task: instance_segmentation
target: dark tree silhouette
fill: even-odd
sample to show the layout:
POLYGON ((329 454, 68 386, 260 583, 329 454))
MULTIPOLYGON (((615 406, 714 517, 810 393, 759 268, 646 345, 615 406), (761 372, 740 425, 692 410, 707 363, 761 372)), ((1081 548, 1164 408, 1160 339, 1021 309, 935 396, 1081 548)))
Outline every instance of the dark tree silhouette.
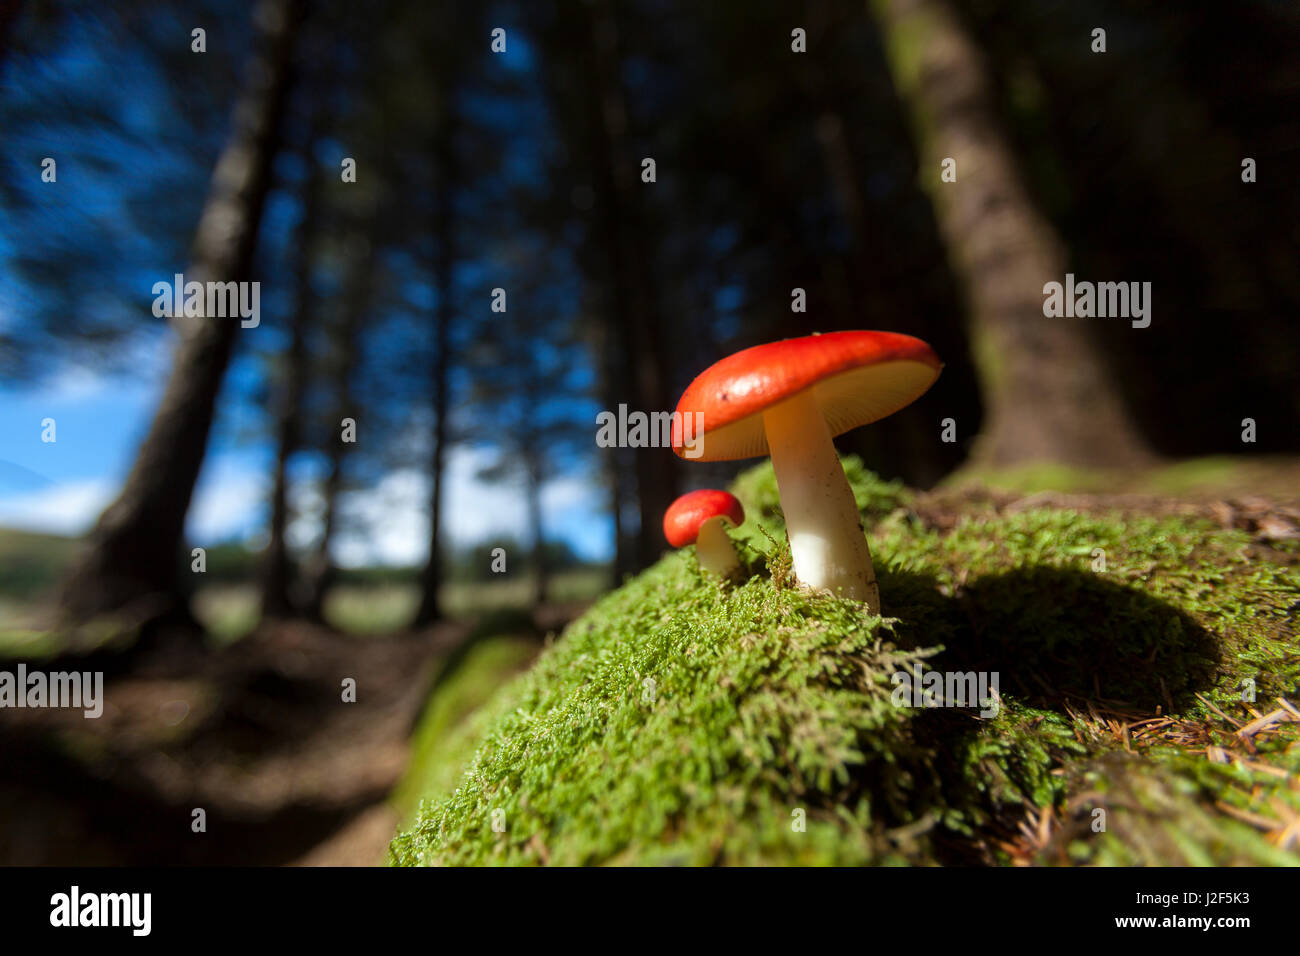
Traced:
MULTIPOLYGON (((128 626, 189 617, 180 580, 185 518, 204 457, 216 401, 240 326, 238 317, 224 318, 175 318, 179 341, 168 383, 148 433, 119 495, 101 516, 65 583, 61 605, 67 625, 76 625, 110 612, 128 626)), ((196 232, 187 281, 247 281, 270 182, 270 170, 280 134, 281 120, 292 81, 293 42, 301 11, 299 0, 262 0, 253 11, 259 40, 234 117, 231 134, 213 173, 209 195, 196 232)))
POLYGON ((347 248, 347 277, 339 304, 337 318, 329 331, 329 354, 325 361, 328 392, 332 398, 329 415, 324 424, 326 471, 322 489, 323 503, 322 529, 314 550, 304 569, 307 593, 303 610, 307 617, 319 623, 324 621, 324 602, 338 575, 331 550, 341 524, 342 496, 345 486, 345 467, 364 430, 374 430, 362 414, 356 379, 361 360, 362 326, 371 309, 379 282, 375 274, 377 254, 385 222, 383 199, 371 191, 357 204, 355 228, 347 248), (355 429, 354 440, 344 440, 344 419, 352 419, 355 429))
POLYGON ((309 371, 308 330, 319 306, 312 284, 319 250, 324 186, 322 169, 314 153, 320 137, 321 114, 317 112, 303 145, 302 157, 306 172, 302 190, 302 215, 298 226, 294 262, 295 285, 289 325, 289 340, 282 358, 282 382, 274 408, 276 453, 273 469, 268 541, 261 572, 261 604, 263 617, 275 619, 291 617, 297 611, 292 592, 294 569, 286 539, 289 516, 289 461, 300 448, 303 440, 303 411, 309 371))
MULTIPOLYGON (((621 359, 622 372, 634 390, 636 406, 647 413, 673 409, 677 397, 670 394, 665 352, 668 348, 653 267, 639 166, 629 134, 629 109, 620 71, 620 31, 613 6, 604 0, 578 4, 589 126, 590 147, 597 212, 596 231, 608 262, 602 313, 607 329, 607 343, 621 359)), ((651 564, 664 549, 659 520, 677 494, 676 462, 670 453, 643 451, 634 457, 640 518, 636 554, 638 568, 651 564)))
POLYGON ((14 23, 17 19, 22 5, 20 0, 0 0, 0 69, 3 68, 9 46, 9 39, 14 23))
POLYGON ((437 249, 434 279, 438 296, 435 319, 435 348, 430 385, 433 400, 434 422, 429 477, 430 486, 429 517, 430 526, 428 554, 420 579, 421 597, 413 623, 416 627, 428 625, 442 616, 439 594, 443 580, 443 549, 441 516, 444 494, 446 457, 449 440, 450 398, 449 380, 452 363, 452 328, 455 318, 454 278, 457 255, 457 228, 455 198, 460 182, 460 171, 455 142, 457 125, 454 90, 449 82, 441 90, 442 114, 433 149, 434 161, 438 174, 434 230, 437 249))

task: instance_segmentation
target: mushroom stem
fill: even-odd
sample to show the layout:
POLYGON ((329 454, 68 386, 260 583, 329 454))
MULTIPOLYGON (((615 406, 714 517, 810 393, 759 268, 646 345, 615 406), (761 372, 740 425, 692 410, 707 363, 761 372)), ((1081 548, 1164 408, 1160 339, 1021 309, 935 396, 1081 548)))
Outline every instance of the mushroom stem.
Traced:
POLYGON ((702 569, 726 579, 739 569, 739 560, 733 543, 726 532, 727 522, 723 517, 713 517, 700 525, 696 542, 697 558, 702 569))
POLYGON ((763 416, 770 453, 778 484, 791 549, 794 574, 805 587, 839 592, 840 596, 864 602, 872 615, 880 612, 879 592, 868 546, 852 491, 834 448, 830 432, 812 390, 806 390, 764 411, 763 416))

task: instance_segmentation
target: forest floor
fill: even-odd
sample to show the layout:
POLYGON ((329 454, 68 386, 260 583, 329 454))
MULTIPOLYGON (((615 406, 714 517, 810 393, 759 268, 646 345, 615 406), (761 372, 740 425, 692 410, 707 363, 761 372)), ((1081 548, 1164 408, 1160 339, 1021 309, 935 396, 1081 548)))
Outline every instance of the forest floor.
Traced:
MULTIPOLYGON (((394 832, 409 827, 422 800, 434 800, 458 774, 485 731, 465 719, 491 697, 542 648, 541 635, 557 632, 584 610, 575 603, 541 608, 531 621, 509 613, 455 621, 427 631, 368 636, 294 622, 260 628, 235 644, 137 668, 107 684, 103 717, 94 721, 67 710, 0 709, 0 864, 236 864, 371 865, 382 861, 394 832), (342 701, 343 681, 356 680, 356 702, 342 701), (195 809, 204 810, 206 832, 194 832, 195 809)), ((987 596, 1006 596, 1007 579, 981 589, 978 576, 992 536, 1001 547, 1034 549, 1033 561, 1090 563, 1092 539, 1122 529, 1105 547, 1124 587, 1143 588, 1197 559, 1198 588, 1228 590, 1251 565, 1294 581, 1300 561, 1300 502, 1284 483, 1264 495, 1029 492, 965 484, 899 498, 897 486, 856 482, 864 512, 890 529, 877 561, 888 561, 890 542, 916 542, 918 558, 905 556, 910 544, 897 544, 894 602, 913 586, 926 591, 899 615, 954 627, 960 638, 987 596), (1167 567, 1162 547, 1124 540, 1139 533, 1180 543, 1183 528, 1199 529, 1167 567), (1212 576, 1221 557, 1226 578, 1212 576)), ((1202 705, 1170 700, 1165 686, 1141 707, 1112 707, 1073 686, 1038 696, 1004 683, 1018 746, 1031 753, 1044 741, 1036 728, 1052 725, 1085 741, 1090 761, 1171 743, 1222 764, 1256 761, 1255 744, 1230 732, 1276 711, 1271 696, 1225 720, 1226 735, 1209 728, 1202 705), (1114 746, 1103 746, 1087 735, 1106 735, 1114 746)), ((950 857, 960 862, 1029 861, 1046 851, 1096 766, 1095 760, 1052 793, 1021 794, 976 825, 984 858, 950 857)), ((663 569, 610 596, 615 616, 646 606, 641 585, 699 591, 698 581, 670 558, 663 569)), ((758 523, 772 529, 771 490, 752 477, 738 483, 758 523)), ((1269 826, 1294 803, 1275 801, 1265 817, 1252 805, 1229 806, 1248 826, 1269 826)), ((1044 767, 1061 782, 1076 771, 1052 742, 1044 767)), ((1137 600, 1128 590, 1089 591, 1084 583, 1083 597, 1120 603, 1137 600)), ((1044 660, 1031 679, 1069 680, 1062 669, 1044 660)), ((1192 686, 1211 707, 1226 707, 1207 681, 1192 686)), ((1292 664, 1300 652, 1293 629, 1279 641, 1292 664)), ((1048 584, 1076 589, 1079 582, 1054 571, 1048 584)), ((1173 618, 1144 604, 1137 610, 1167 625, 1173 618)), ((1277 720, 1256 730, 1262 743, 1277 732, 1277 720)), ((1261 692, 1297 690, 1261 679, 1261 692)), ((1265 777, 1280 770, 1259 757, 1265 777)), ((563 845, 538 851, 563 857, 563 845)), ((747 587, 771 590, 765 577, 747 587)), ((1229 620, 1225 634, 1247 621, 1229 620)))
MULTIPOLYGON (((255 864, 372 865, 381 861, 398 820, 387 799, 407 763, 409 739, 437 673, 475 633, 470 621, 454 621, 423 632, 364 637, 297 622, 263 626, 249 637, 221 650, 175 654, 106 680, 101 718, 85 719, 80 710, 3 709, 0 716, 0 865, 255 864), (355 680, 355 702, 343 702, 343 681, 355 680), (206 832, 194 832, 195 809, 204 810, 206 832)), ((541 608, 542 626, 558 626, 573 606, 541 608)), ((534 628, 526 627, 520 639, 540 647, 534 628)))

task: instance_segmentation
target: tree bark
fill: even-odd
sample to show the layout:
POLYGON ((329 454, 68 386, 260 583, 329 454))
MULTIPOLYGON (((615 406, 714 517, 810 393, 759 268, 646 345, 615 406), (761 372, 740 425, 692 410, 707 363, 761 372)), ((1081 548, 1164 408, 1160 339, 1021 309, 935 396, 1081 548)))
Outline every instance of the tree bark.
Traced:
MULTIPOLYGON (((104 511, 64 584, 61 605, 65 626, 75 627, 101 615, 113 614, 126 627, 142 626, 160 618, 189 617, 181 580, 183 527, 206 448, 216 401, 240 325, 240 318, 174 318, 179 338, 168 383, 149 430, 118 498, 104 511)), ((262 0, 255 12, 259 43, 234 115, 232 132, 216 166, 207 200, 197 229, 186 281, 247 281, 250 271, 291 78, 293 41, 299 10, 297 0, 262 0)))
POLYGON ((964 284, 986 412, 985 425, 973 451, 977 462, 999 466, 1042 460, 1097 467, 1132 465, 1151 456, 1123 405, 1113 371, 1094 344, 1086 319, 1045 317, 1043 284, 1064 281, 1069 259, 1061 240, 1034 204, 1001 124, 987 64, 948 0, 872 0, 896 87, 909 113, 917 140, 922 182, 931 197, 954 270, 964 284), (948 156, 956 161, 956 183, 940 181, 941 161, 948 156))

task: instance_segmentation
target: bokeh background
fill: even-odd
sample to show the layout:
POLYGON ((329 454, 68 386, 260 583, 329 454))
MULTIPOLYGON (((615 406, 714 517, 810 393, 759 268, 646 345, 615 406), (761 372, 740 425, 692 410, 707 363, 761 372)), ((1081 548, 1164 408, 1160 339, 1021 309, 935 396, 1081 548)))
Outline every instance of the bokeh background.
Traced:
POLYGON ((101 665, 127 689, 94 733, 35 714, 6 724, 8 828, 0 837, 4 862, 301 861, 344 833, 329 862, 361 855, 392 822, 374 811, 401 766, 404 736, 444 656, 486 628, 541 635, 663 552, 662 511, 679 492, 728 482, 743 463, 684 463, 662 449, 599 449, 595 416, 604 409, 669 410, 697 372, 741 347, 819 331, 878 327, 924 337, 947 363, 938 384, 911 408, 838 441, 880 475, 926 489, 976 483, 1014 488, 1222 495, 1295 488, 1300 417, 1300 191, 1300 9, 1276 0, 1196 4, 1093 0, 806 0, 582 0, 458 2, 295 0, 88 3, 0 0, 0 655, 101 665), (176 275, 260 283, 260 323, 170 321, 153 315, 153 284, 176 275), (1044 319, 1042 285, 1071 273, 1080 280, 1152 283, 1150 327, 1118 318, 1044 319), (373 669, 368 718, 335 725, 311 710, 311 680, 330 686, 352 661, 373 669), (242 836, 217 847, 162 834, 145 820, 183 819, 198 798, 242 836), (491 549, 506 549, 508 572, 491 572, 491 549))

